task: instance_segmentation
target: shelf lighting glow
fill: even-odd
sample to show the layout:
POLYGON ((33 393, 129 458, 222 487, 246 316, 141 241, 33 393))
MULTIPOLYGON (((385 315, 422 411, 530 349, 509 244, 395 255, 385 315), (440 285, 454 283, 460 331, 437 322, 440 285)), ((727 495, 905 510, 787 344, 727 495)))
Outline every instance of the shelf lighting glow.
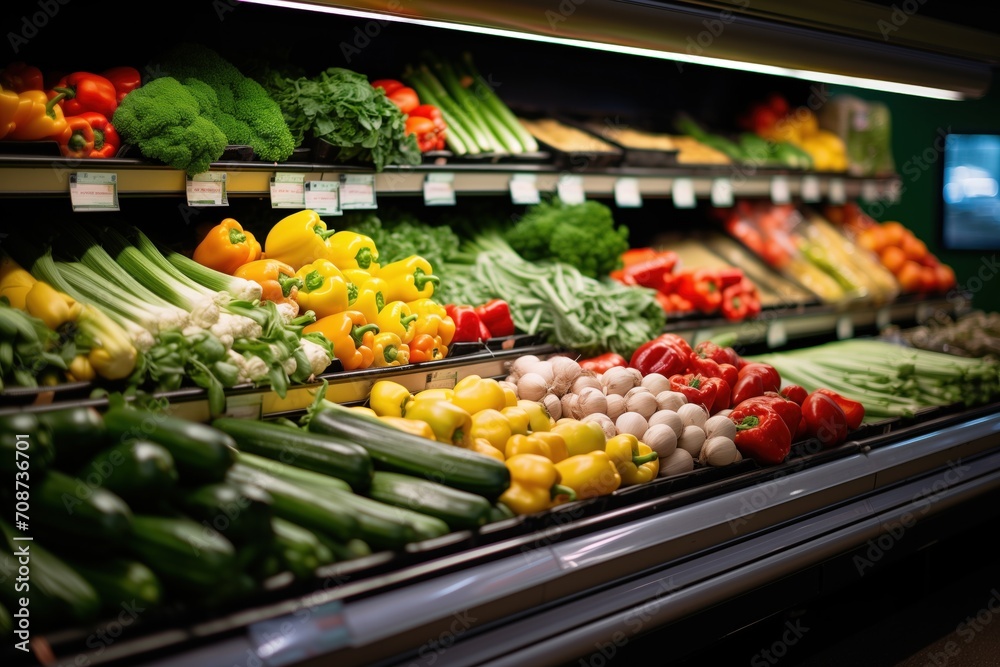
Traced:
POLYGON ((588 49, 745 71, 823 83, 841 85, 944 100, 960 100, 964 97, 956 91, 889 81, 767 65, 755 63, 611 44, 593 41, 559 37, 548 35, 429 19, 415 18, 377 12, 314 4, 289 0, 240 0, 240 1, 298 10, 306 10, 358 18, 397 22, 435 28, 439 28, 546 43, 552 43, 588 49))

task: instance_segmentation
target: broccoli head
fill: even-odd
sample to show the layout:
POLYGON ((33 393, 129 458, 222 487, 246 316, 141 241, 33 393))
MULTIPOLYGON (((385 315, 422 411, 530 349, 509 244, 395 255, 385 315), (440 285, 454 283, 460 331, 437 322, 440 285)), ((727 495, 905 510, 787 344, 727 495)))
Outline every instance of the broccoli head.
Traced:
POLYGON ((215 92, 216 108, 208 116, 226 133, 227 139, 231 144, 251 146, 261 160, 280 162, 290 157, 295 147, 295 142, 278 104, 260 83, 244 74, 233 64, 211 48, 199 44, 181 43, 162 54, 159 65, 164 74, 187 83, 192 80, 203 82, 215 92))
POLYGON ((553 260, 572 265, 585 275, 594 278, 605 276, 620 265, 622 253, 629 248, 627 226, 615 226, 610 208, 596 201, 589 201, 579 204, 567 205, 554 198, 551 202, 543 202, 529 209, 523 217, 505 231, 504 236, 508 243, 524 258, 532 261, 553 260))
POLYGON ((175 168, 184 170, 190 175, 207 171, 212 163, 221 157, 227 144, 226 136, 214 123, 201 114, 199 102, 188 87, 173 77, 162 77, 150 81, 134 90, 121 101, 112 120, 123 141, 137 146, 144 156, 155 159, 175 168))

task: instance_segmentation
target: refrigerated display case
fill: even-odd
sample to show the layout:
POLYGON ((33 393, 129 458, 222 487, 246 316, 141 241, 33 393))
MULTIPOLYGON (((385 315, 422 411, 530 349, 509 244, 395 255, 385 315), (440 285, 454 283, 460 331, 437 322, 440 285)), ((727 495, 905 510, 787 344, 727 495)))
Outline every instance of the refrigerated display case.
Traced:
MULTIPOLYGON (((515 665, 602 664, 654 632, 677 643, 676 658, 688 655, 797 601, 811 599, 911 555, 961 527, 981 528, 995 519, 1000 477, 1000 403, 969 408, 954 406, 864 425, 848 442, 828 450, 807 439, 780 466, 762 467, 747 460, 722 469, 705 468, 532 515, 509 519, 412 545, 400 553, 381 553, 323 568, 310 583, 274 580, 268 591, 236 610, 171 609, 153 618, 134 615, 36 637, 28 663, 164 666, 168 665, 515 665)), ((781 67, 799 56, 795 42, 809 44, 815 71, 839 67, 856 76, 885 75, 915 86, 948 88, 974 98, 986 89, 995 58, 972 31, 947 27, 911 15, 912 38, 887 47, 871 40, 872 6, 836 28, 773 3, 750 10, 739 3, 626 3, 589 1, 542 9, 530 3, 478 10, 453 3, 389 3, 388 10, 418 19, 532 33, 545 27, 576 39, 596 38, 620 47, 647 50, 667 23, 680 18, 671 40, 682 45, 722 11, 748 10, 717 38, 721 56, 746 56, 781 67), (959 48, 945 37, 970 37, 959 48)), ((332 26, 339 37, 375 25, 382 36, 370 49, 348 42, 300 45, 310 59, 323 55, 381 58, 411 47, 423 30, 445 36, 435 24, 400 27, 382 20, 378 3, 312 3, 321 8, 375 12, 340 18, 303 12, 301 7, 260 7, 237 3, 190 3, 182 9, 198 19, 198 29, 249 51, 267 38, 291 50, 298 39, 288 29, 298 25, 311 42, 332 26), (405 36, 396 50, 388 24, 405 36), (278 37, 262 32, 269 21, 278 37)), ((747 350, 804 345, 814 340, 868 335, 887 325, 925 321, 937 310, 960 313, 969 303, 961 296, 940 299, 900 298, 888 304, 845 309, 815 303, 780 309, 742 326, 706 318, 667 326, 694 342, 731 332, 747 350)), ((637 178, 643 198, 669 198, 677 179, 689 179, 695 198, 708 200, 717 178, 731 179, 733 197, 770 197, 777 179, 793 199, 817 188, 820 198, 880 197, 898 191, 899 177, 860 178, 842 174, 799 174, 761 169, 736 179, 729 168, 655 167, 600 167, 580 173, 588 197, 611 198, 621 177, 637 178)), ((512 174, 532 174, 538 191, 555 191, 565 168, 544 162, 465 164, 453 162, 387 169, 374 177, 376 192, 418 208, 428 175, 447 172, 457 198, 509 197, 512 174)), ((414 390, 446 385, 470 374, 501 378, 519 354, 553 355, 561 350, 528 338, 409 368, 329 374, 330 399, 347 404, 362 402, 375 379, 389 376, 414 390)), ((9 202, 5 233, 26 233, 12 222, 41 200, 66 203, 67 174, 81 167, 49 156, 0 156, 0 192, 9 202)), ((290 170, 327 180, 368 169, 308 161, 285 165, 235 161, 214 164, 211 170, 226 173, 228 195, 265 206, 273 175, 290 170)), ((92 170, 116 173, 124 211, 131 199, 181 200, 185 192, 185 174, 131 157, 106 160, 92 170)), ((230 414, 256 419, 297 415, 311 403, 313 384, 292 388, 284 399, 267 390, 248 388, 228 393, 230 414)), ((89 396, 89 387, 68 385, 45 391, 4 390, 2 411, 42 411, 65 404, 105 406, 107 399, 89 396)), ((165 395, 178 415, 201 422, 209 417, 204 392, 185 389, 165 395)), ((517 65, 537 52, 575 58, 572 47, 518 43, 517 65)), ((121 25, 121 44, 141 44, 138 28, 121 25)), ((95 48, 107 60, 122 47, 111 42, 95 48)), ((20 665, 26 656, 12 651, 9 659, 20 665)), ((514 96, 538 93, 526 86, 514 96)))

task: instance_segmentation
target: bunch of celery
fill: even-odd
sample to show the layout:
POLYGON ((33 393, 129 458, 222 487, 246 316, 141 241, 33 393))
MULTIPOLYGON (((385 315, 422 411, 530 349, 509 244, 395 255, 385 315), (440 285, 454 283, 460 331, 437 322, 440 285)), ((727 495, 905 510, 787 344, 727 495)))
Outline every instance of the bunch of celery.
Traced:
POLYGON ((1000 398, 1000 362, 995 358, 973 359, 909 347, 873 339, 849 339, 807 348, 745 357, 750 361, 759 361, 770 364, 777 369, 784 382, 799 385, 811 392, 820 387, 826 387, 864 404, 866 421, 913 415, 918 409, 958 404, 981 405, 1000 398))

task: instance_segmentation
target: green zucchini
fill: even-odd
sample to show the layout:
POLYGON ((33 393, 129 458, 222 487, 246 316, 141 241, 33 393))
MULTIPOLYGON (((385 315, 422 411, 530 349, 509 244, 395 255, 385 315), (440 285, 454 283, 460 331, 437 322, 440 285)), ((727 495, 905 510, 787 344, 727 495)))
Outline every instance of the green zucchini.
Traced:
POLYGON ((490 517, 490 523, 503 520, 515 518, 517 516, 504 502, 497 501, 492 507, 490 517))
POLYGON ((120 443, 99 453, 79 471, 78 477, 89 484, 102 487, 117 494, 131 505, 141 506, 158 499, 176 487, 178 476, 172 455, 164 446, 145 440, 135 440, 120 443))
POLYGON ((286 464, 276 460, 240 451, 237 456, 237 463, 243 464, 265 473, 273 475, 298 486, 322 492, 331 489, 351 491, 350 485, 343 480, 310 470, 286 464))
POLYGON ((363 540, 356 538, 343 542, 332 539, 322 534, 316 536, 328 547, 335 557, 336 561, 346 561, 371 555, 372 551, 371 546, 363 540))
POLYGON ((70 536, 89 542, 122 544, 128 540, 134 517, 130 507, 120 496, 98 485, 94 486, 87 481, 72 477, 56 470, 51 470, 31 490, 31 518, 32 526, 38 525, 43 531, 48 531, 61 537, 70 536))
POLYGON ((82 560, 67 558, 67 564, 85 579, 96 591, 101 601, 103 611, 110 616, 123 610, 123 604, 141 607, 154 607, 160 604, 163 598, 163 589, 160 581, 154 572, 147 565, 134 559, 119 557, 105 557, 107 558, 82 560))
POLYGON ((61 470, 72 471, 93 457, 110 443, 103 418, 98 410, 89 406, 74 406, 38 413, 38 420, 50 433, 55 456, 54 466, 61 470))
POLYGON ((313 577, 317 568, 335 562, 335 556, 322 540, 312 531, 289 521, 276 517, 272 521, 272 529, 274 533, 276 545, 283 564, 298 579, 308 579, 313 577))
POLYGON ((317 472, 346 481, 356 492, 366 489, 371 481, 373 466, 367 450, 359 445, 314 433, 273 423, 227 417, 214 419, 212 426, 230 435, 234 439, 239 450, 317 472))
POLYGON ((140 439, 153 441, 167 448, 173 457, 181 483, 205 483, 222 481, 236 457, 236 444, 231 436, 206 424, 144 409, 117 406, 108 410, 103 416, 110 437, 117 441, 123 441, 140 439))
POLYGON ((18 472, 28 472, 27 479, 38 480, 55 458, 50 433, 42 424, 34 413, 20 412, 0 416, 0 472, 7 478, 18 472), (23 443, 21 447, 16 446, 19 441, 23 443))
POLYGON ((353 509, 346 504, 337 502, 324 495, 320 495, 309 489, 303 488, 276 475, 237 462, 230 470, 227 476, 227 481, 247 484, 263 489, 272 497, 272 509, 274 515, 313 530, 323 531, 336 538, 345 540, 357 536, 359 522, 353 509))
POLYGON ((139 514, 133 516, 133 531, 128 546, 134 555, 154 571, 164 584, 176 585, 185 592, 196 592, 224 584, 237 574, 235 549, 232 543, 219 533, 188 517, 173 517, 139 514))
POLYGON ((505 463, 470 450, 440 443, 400 430, 376 418, 334 403, 328 403, 310 415, 308 427, 311 431, 338 437, 348 442, 355 442, 368 450, 376 469, 422 477, 456 488, 481 495, 493 502, 510 486, 510 474, 505 463))
POLYGON ((238 546, 259 541, 266 542, 270 540, 273 498, 258 486, 229 482, 220 482, 200 486, 192 489, 179 489, 174 496, 174 504, 186 514, 200 522, 207 524, 238 546))
POLYGON ((482 496, 434 482, 404 474, 385 471, 375 471, 368 494, 372 498, 381 502, 436 517, 447 523, 454 530, 478 528, 489 521, 492 509, 492 504, 482 496))

